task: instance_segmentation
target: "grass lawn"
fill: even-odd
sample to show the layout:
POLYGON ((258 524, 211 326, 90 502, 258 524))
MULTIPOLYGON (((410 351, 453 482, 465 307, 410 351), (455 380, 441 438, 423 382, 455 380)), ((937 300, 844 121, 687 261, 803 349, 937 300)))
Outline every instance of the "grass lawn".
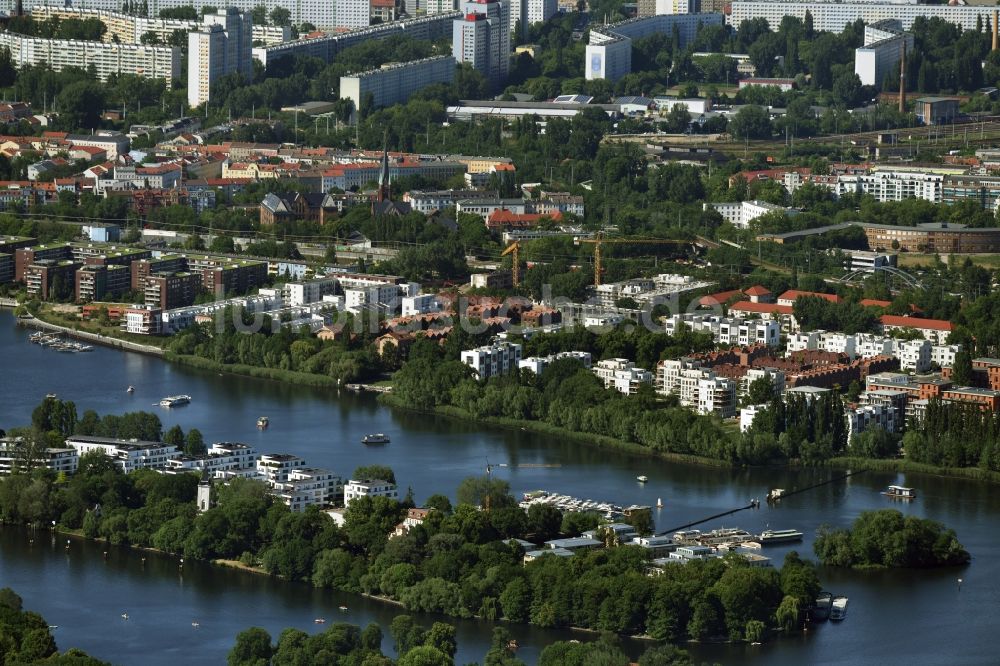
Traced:
MULTIPOLYGON (((933 266, 935 263, 935 255, 929 254, 905 253, 898 254, 898 263, 901 268, 910 268, 920 266, 933 266)), ((989 269, 995 269, 1000 268, 1000 254, 962 254, 963 261, 967 256, 976 265, 989 269)), ((939 255, 943 261, 947 261, 947 255, 939 255)))

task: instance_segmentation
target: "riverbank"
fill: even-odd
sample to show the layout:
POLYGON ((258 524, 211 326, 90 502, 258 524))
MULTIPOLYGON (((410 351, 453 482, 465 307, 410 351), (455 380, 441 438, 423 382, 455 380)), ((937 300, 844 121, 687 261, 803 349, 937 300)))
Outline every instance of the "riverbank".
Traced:
POLYGON ((597 448, 610 449, 677 462, 697 464, 710 467, 725 468, 734 467, 729 461, 712 459, 694 455, 660 451, 656 451, 642 445, 595 434, 571 431, 540 421, 531 421, 492 417, 477 417, 460 408, 452 406, 439 406, 432 410, 424 410, 413 408, 391 393, 384 393, 377 398, 380 402, 388 406, 416 413, 437 415, 464 421, 490 425, 512 430, 519 430, 581 442, 597 448))
POLYGON ((29 315, 16 318, 18 325, 61 334, 77 339, 108 347, 156 356, 163 356, 164 350, 158 346, 138 343, 123 339, 80 330, 68 326, 50 322, 36 316, 29 315))
POLYGON ((189 367, 215 372, 270 380, 317 388, 338 388, 338 383, 333 379, 326 376, 274 368, 267 368, 238 364, 224 364, 197 356, 179 354, 169 351, 165 351, 161 354, 164 360, 189 367))
POLYGON ((901 459, 873 459, 850 457, 836 457, 823 462, 822 465, 833 468, 882 472, 911 473, 917 473, 944 477, 978 481, 994 484, 1000 484, 1000 473, 978 468, 963 468, 943 467, 901 459))

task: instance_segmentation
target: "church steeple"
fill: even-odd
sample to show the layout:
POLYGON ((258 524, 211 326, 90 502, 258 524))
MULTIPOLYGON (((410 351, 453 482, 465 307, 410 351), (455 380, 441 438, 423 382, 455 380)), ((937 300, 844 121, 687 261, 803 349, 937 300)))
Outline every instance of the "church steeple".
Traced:
POLYGON ((389 170, 389 161, 387 149, 387 129, 384 135, 383 155, 381 161, 381 167, 379 175, 377 200, 378 202, 389 201, 391 193, 391 182, 389 170))

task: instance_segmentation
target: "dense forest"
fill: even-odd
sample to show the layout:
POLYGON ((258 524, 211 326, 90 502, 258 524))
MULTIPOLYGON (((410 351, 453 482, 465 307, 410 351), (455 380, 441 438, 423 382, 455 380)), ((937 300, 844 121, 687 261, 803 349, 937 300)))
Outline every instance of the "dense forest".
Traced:
POLYGON ((813 548, 823 565, 843 567, 904 567, 919 568, 967 564, 971 557, 958 540, 955 532, 935 521, 906 515, 896 510, 863 511, 849 529, 822 528, 813 548))

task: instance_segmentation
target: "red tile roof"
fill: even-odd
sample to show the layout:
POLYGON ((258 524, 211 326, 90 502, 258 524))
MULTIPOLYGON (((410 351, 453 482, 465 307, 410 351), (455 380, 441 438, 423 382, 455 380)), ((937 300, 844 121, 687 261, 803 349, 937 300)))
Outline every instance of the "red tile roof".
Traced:
POLYGON ((884 315, 879 319, 884 326, 891 326, 917 329, 922 330, 952 331, 954 327, 951 321, 891 315, 884 315))
POLYGON ((738 311, 763 314, 764 313, 789 314, 793 314, 793 306, 764 303, 756 303, 748 301, 740 301, 730 306, 730 311, 738 311))
POLYGON ((818 297, 833 303, 839 303, 841 299, 837 294, 828 294, 815 292, 794 290, 789 290, 778 296, 778 300, 788 300, 793 302, 800 297, 818 297))
POLYGON ((862 307, 872 307, 885 308, 891 306, 891 301, 882 300, 874 299, 863 299, 859 302, 862 307))
POLYGON ((710 307, 714 305, 720 305, 724 304, 731 299, 735 297, 741 296, 745 293, 738 289, 702 296, 697 303, 701 306, 710 307))
POLYGON ((760 285, 756 285, 751 287, 743 292, 748 296, 757 296, 770 295, 772 292, 766 288, 760 285))

